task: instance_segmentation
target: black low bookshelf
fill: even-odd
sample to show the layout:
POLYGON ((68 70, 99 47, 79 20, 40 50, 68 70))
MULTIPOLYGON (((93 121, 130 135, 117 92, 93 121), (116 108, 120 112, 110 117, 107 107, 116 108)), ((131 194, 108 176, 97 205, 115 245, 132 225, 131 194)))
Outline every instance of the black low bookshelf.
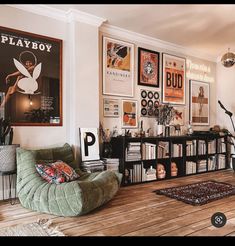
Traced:
POLYGON ((189 135, 181 136, 159 137, 127 137, 123 136, 117 137, 111 139, 112 151, 112 157, 120 159, 119 171, 123 174, 123 178, 122 185, 128 185, 174 178, 221 170, 229 168, 229 153, 227 141, 228 136, 212 133, 210 134, 189 135))

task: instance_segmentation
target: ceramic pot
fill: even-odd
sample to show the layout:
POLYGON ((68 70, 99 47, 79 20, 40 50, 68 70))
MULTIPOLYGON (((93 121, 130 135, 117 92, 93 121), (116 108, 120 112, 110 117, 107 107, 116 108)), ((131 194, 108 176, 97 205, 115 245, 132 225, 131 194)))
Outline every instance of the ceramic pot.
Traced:
POLYGON ((14 144, 12 145, 4 145, 0 146, 0 172, 8 172, 16 170, 16 148, 21 146, 18 144, 14 144))

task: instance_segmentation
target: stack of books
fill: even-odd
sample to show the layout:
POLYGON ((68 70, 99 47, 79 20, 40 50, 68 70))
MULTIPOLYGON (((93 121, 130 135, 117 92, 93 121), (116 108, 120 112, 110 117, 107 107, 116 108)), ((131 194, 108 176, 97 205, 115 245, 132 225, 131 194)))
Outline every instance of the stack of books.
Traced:
POLYGON ((119 171, 119 159, 117 158, 105 158, 103 159, 105 167, 106 170, 115 171, 119 171))
POLYGON ((126 161, 132 161, 141 160, 141 143, 139 142, 131 142, 129 143, 128 144, 128 145, 126 149, 126 161))
POLYGON ((81 163, 81 167, 82 171, 90 173, 103 171, 105 169, 104 162, 105 161, 99 160, 94 160, 92 161, 85 161, 81 163))

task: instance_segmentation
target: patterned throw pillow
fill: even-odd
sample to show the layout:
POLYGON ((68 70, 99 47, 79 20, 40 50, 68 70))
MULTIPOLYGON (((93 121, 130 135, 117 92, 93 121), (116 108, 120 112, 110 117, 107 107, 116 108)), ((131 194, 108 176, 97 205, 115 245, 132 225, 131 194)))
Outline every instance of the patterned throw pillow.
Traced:
POLYGON ((74 169, 64 162, 60 160, 58 160, 55 162, 50 164, 51 166, 52 167, 56 169, 57 171, 62 173, 65 177, 67 182, 76 180, 76 179, 80 177, 75 171, 74 169))
POLYGON ((60 184, 60 183, 64 183, 66 180, 66 179, 63 173, 56 169, 51 166, 50 164, 43 163, 41 164, 36 164, 36 169, 38 172, 42 177, 44 179, 49 183, 60 184))

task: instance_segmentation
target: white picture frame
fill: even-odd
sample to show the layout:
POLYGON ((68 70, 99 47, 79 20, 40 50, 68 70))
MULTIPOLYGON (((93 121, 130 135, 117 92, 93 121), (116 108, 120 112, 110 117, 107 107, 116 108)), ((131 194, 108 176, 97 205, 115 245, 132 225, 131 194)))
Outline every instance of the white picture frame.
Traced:
POLYGON ((118 99, 108 98, 103 98, 103 116, 106 117, 111 117, 115 118, 120 116, 120 112, 119 112, 120 110, 119 101, 118 99))
POLYGON ((126 97, 134 97, 134 44, 116 39, 111 38, 103 36, 103 48, 102 52, 103 54, 103 95, 110 95, 126 97))
POLYGON ((183 126, 185 125, 186 109, 184 106, 175 106, 173 107, 175 112, 174 111, 174 116, 170 124, 173 125, 178 125, 183 126))
POLYGON ((204 82, 195 80, 190 80, 190 121, 192 125, 201 125, 201 126, 205 125, 205 126, 210 124, 210 88, 209 83, 204 82))
POLYGON ((137 100, 132 100, 124 99, 126 100, 122 100, 122 107, 121 122, 122 128, 137 128, 138 126, 138 105, 137 100))

